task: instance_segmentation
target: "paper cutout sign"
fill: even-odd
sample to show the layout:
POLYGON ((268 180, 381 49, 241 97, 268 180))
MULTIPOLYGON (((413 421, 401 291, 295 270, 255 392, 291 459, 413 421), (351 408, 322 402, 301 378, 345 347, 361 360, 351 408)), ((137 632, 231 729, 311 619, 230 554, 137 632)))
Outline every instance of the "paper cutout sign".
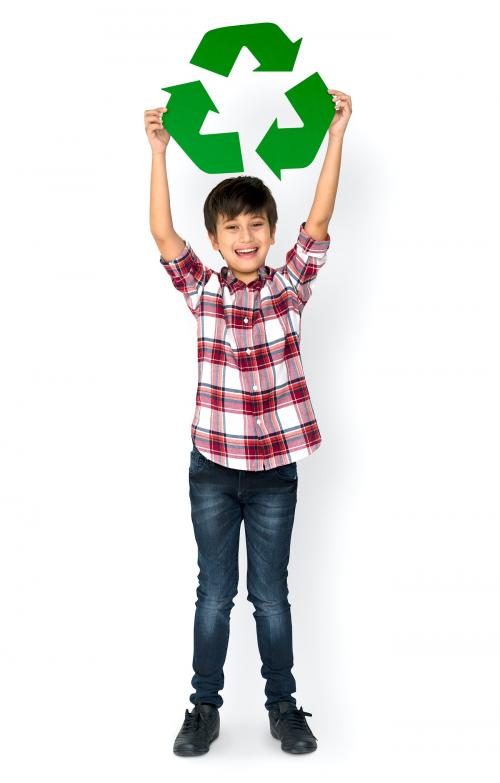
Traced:
MULTIPOLYGON (((199 169, 207 173, 239 173, 244 171, 239 132, 201 134, 200 130, 209 111, 219 112, 202 83, 198 80, 161 89, 172 94, 168 104, 168 111, 163 116, 163 126, 199 169)), ((307 167, 313 161, 335 114, 335 108, 327 87, 317 71, 284 93, 303 123, 303 128, 279 128, 275 118, 255 151, 280 180, 282 170, 307 167)), ((292 42, 277 25, 270 22, 216 28, 205 34, 190 62, 209 71, 228 77, 243 46, 247 47, 261 64, 253 72, 282 71, 293 71, 302 39, 292 42)))

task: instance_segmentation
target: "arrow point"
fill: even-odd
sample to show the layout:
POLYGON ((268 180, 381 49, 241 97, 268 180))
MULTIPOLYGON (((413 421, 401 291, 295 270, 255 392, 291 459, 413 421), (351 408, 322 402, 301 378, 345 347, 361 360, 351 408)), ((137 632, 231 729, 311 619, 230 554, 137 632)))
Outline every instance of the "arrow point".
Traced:
POLYGON ((301 38, 294 42, 287 40, 283 49, 280 53, 276 63, 264 62, 254 69, 253 72, 264 72, 275 71, 284 72, 293 71, 301 43, 303 39, 301 38))
POLYGON ((215 113, 220 113, 217 107, 208 93, 206 93, 207 97, 207 111, 211 111, 215 113))
POLYGON ((289 56, 290 58, 289 69, 291 72, 294 68, 295 64, 301 44, 303 39, 299 38, 296 42, 291 42, 290 47, 289 56))
POLYGON ((160 88, 164 91, 171 93, 173 95, 177 90, 182 89, 185 85, 180 84, 182 85, 176 84, 178 85, 173 85, 166 87, 160 88))
POLYGON ((277 158, 277 138, 276 133, 278 129, 278 123, 276 118, 257 147, 255 151, 263 161, 281 181, 281 170, 277 158))

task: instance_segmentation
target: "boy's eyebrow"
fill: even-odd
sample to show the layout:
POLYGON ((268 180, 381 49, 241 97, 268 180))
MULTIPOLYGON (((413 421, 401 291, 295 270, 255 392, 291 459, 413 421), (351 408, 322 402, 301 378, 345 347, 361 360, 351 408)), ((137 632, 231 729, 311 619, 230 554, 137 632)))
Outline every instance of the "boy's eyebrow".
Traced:
MULTIPOLYGON (((264 215, 260 214, 256 214, 258 215, 251 215, 252 219, 260 218, 264 218, 264 215)), ((234 219, 230 219, 223 221, 223 225, 225 225, 227 223, 232 222, 236 220, 236 218, 232 218, 234 219)))

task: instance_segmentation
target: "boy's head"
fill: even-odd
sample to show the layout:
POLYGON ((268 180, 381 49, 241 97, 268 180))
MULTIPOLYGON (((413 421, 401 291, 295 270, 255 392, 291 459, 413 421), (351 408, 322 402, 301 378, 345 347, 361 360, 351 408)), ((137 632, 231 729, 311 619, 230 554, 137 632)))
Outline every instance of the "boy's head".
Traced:
POLYGON ((268 187, 258 178, 250 176, 240 176, 222 180, 207 196, 204 206, 204 220, 213 248, 220 252, 227 265, 235 275, 246 282, 258 276, 257 270, 264 264, 270 245, 275 243, 275 231, 278 217, 275 201, 268 187), (246 248, 256 248, 254 253, 249 254, 237 253, 246 248))

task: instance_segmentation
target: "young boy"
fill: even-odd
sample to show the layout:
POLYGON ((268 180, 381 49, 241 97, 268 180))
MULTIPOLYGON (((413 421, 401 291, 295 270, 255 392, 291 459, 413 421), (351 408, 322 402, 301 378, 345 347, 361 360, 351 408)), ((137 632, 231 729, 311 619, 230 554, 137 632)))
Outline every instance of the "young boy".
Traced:
POLYGON ((268 252, 275 239, 277 212, 273 195, 260 179, 244 175, 223 180, 211 191, 204 204, 204 222, 213 247, 226 262, 219 273, 202 264, 189 243, 177 234, 172 224, 166 168, 166 146, 171 138, 160 121, 165 108, 145 111, 145 127, 152 150, 150 229, 161 253, 160 260, 197 322, 199 371, 195 414, 191 425, 192 447, 189 469, 189 491, 199 570, 195 619, 191 713, 186 708, 184 721, 174 743, 173 752, 186 757, 206 753, 219 733, 225 658, 228 646, 230 614, 238 586, 238 557, 240 526, 244 519, 247 550, 247 598, 253 605, 271 733, 288 753, 305 753, 317 749, 317 740, 304 717, 312 714, 296 707, 293 667, 292 626, 287 581, 291 535, 297 499, 297 462, 318 449, 321 439, 307 387, 300 357, 300 327, 302 311, 312 292, 312 284, 324 263, 330 242, 328 226, 333 210, 338 183, 343 137, 351 112, 351 97, 337 90, 327 90, 336 102, 336 113, 329 129, 328 147, 308 220, 300 225, 297 243, 287 254, 285 264, 276 269, 266 264, 268 252))

